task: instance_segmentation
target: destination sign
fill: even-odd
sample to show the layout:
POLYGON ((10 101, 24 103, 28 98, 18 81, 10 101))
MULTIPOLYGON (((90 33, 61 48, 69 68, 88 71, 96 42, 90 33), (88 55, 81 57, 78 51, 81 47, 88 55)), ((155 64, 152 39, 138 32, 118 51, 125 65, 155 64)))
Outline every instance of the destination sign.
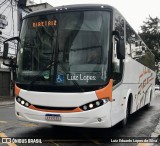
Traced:
POLYGON ((34 22, 32 24, 33 28, 45 26, 49 27, 50 26, 56 26, 57 25, 57 21, 55 20, 48 20, 50 21, 46 20, 48 21, 44 21, 34 22))

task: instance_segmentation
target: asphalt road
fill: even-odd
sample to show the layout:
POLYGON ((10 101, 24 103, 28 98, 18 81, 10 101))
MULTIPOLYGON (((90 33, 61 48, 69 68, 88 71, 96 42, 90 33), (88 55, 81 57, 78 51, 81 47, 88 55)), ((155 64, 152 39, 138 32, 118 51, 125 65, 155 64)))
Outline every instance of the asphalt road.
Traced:
MULTIPOLYGON (((115 126, 111 128, 105 129, 100 129, 82 128, 55 126, 39 124, 24 122, 18 121, 15 116, 14 111, 14 105, 2 106, 0 108, 0 137, 2 137, 6 136, 10 138, 10 137, 21 138, 25 140, 25 138, 38 138, 36 139, 42 138, 45 143, 39 144, 31 144, 34 145, 43 145, 47 146, 51 145, 60 146, 66 146, 70 145, 83 146, 87 145, 87 146, 91 145, 122 146, 120 145, 125 146, 131 145, 136 146, 139 144, 135 143, 107 143, 108 137, 113 137, 117 138, 124 137, 149 137, 159 122, 160 118, 160 92, 156 92, 156 97, 154 101, 152 101, 151 106, 148 110, 144 109, 145 108, 141 109, 129 117, 128 125, 124 128, 122 128, 118 125, 115 126)), ((32 145, 30 144, 4 144, 0 143, 0 146, 7 146, 7 145, 11 146, 32 145)))

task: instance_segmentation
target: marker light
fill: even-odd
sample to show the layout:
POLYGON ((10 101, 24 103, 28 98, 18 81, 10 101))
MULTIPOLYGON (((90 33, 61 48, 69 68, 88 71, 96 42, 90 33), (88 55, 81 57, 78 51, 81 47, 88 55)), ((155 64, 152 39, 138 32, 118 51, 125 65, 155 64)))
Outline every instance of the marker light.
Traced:
POLYGON ((108 102, 108 99, 102 99, 102 100, 104 104, 108 102))

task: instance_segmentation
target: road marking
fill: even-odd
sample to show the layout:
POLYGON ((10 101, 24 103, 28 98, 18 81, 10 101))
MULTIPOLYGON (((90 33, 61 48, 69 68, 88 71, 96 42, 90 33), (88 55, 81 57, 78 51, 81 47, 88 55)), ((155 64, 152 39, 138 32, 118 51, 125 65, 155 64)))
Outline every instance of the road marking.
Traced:
POLYGON ((15 108, 13 107, 7 107, 10 108, 15 108))
POLYGON ((56 145, 57 146, 59 146, 59 144, 55 143, 54 140, 48 140, 46 141, 56 145))
POLYGON ((7 104, 4 103, 3 105, 0 105, 0 109, 2 107, 10 107, 10 106, 14 107, 14 101, 13 103, 7 104))
POLYGON ((7 123, 7 121, 0 121, 0 123, 7 123))
POLYGON ((149 146, 149 143, 138 143, 138 145, 136 146, 149 146))
POLYGON ((33 124, 30 123, 29 125, 28 123, 26 124, 21 123, 20 125, 28 127, 34 127, 39 125, 33 124))
POLYGON ((59 146, 59 144, 53 142, 53 144, 56 144, 54 145, 59 146))
POLYGON ((57 146, 59 146, 59 144, 58 144, 53 141, 52 143, 56 145, 57 146))
POLYGON ((92 138, 87 135, 84 135, 85 138, 87 138, 87 140, 97 145, 98 145, 102 144, 97 140, 92 139, 92 138))
POLYGON ((98 145, 102 144, 97 140, 93 140, 91 139, 90 141, 97 145, 98 145))
MULTIPOLYGON (((6 134, 2 132, 0 132, 0 137, 3 138, 8 138, 6 134)), ((18 146, 16 144, 12 143, 8 143, 7 142, 8 146, 18 146)))
MULTIPOLYGON (((51 140, 43 140, 46 142, 53 142, 57 144, 58 143, 77 143, 75 142, 79 143, 77 142, 82 143, 92 143, 94 142, 90 140, 86 140, 74 139, 68 139, 70 140, 64 139, 65 140, 61 139, 53 140, 55 139, 51 140)), ((99 144, 102 144, 100 143, 96 142, 99 144)))

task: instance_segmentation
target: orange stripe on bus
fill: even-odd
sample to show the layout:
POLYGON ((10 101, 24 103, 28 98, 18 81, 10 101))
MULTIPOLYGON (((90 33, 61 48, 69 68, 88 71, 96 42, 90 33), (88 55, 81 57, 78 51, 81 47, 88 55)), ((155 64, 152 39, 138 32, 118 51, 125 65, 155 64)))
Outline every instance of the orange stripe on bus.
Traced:
POLYGON ((101 89, 95 91, 98 98, 98 99, 109 98, 110 101, 112 101, 112 89, 113 83, 113 79, 110 79, 109 84, 105 87, 101 89))
POLYGON ((143 73, 138 77, 140 78, 145 74, 143 73))
POLYGON ((35 106, 31 105, 30 104, 29 108, 35 110, 46 112, 50 112, 59 113, 64 113, 77 112, 81 112, 84 110, 82 110, 78 107, 73 110, 50 110, 37 108, 35 106))
POLYGON ((149 78, 149 82, 153 80, 154 78, 154 77, 150 79, 149 78))
POLYGON ((15 86, 15 95, 18 96, 20 91, 20 88, 16 86, 16 83, 15 86))

